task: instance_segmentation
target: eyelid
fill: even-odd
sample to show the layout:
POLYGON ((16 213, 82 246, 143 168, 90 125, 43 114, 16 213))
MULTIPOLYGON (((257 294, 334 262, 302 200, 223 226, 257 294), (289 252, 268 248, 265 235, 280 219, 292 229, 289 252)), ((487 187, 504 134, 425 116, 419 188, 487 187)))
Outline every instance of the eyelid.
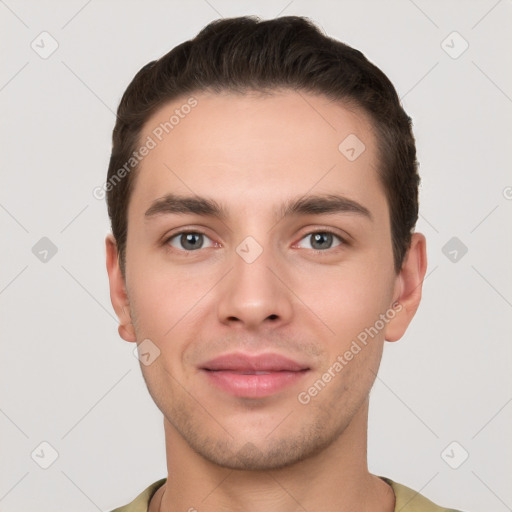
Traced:
POLYGON ((326 234, 324 233, 330 234, 335 237, 339 239, 340 243, 333 247, 326 249, 322 250, 316 249, 309 249, 318 253, 319 252, 327 253, 337 248, 342 246, 346 246, 350 245, 349 239, 350 239, 348 234, 344 236, 340 234, 335 230, 331 228, 318 228, 307 231, 304 235, 300 237, 298 241, 293 244, 294 247, 303 240, 308 237, 315 234, 319 233, 326 234))
MULTIPOLYGON (((350 240, 351 238, 349 234, 342 235, 332 228, 316 227, 318 228, 310 228, 310 230, 304 233, 293 245, 294 246, 309 236, 319 233, 325 233, 330 234, 339 239, 340 244, 324 250, 310 249, 316 252, 328 252, 335 249, 337 247, 350 245, 350 240)), ((170 234, 166 234, 163 238, 162 244, 173 249, 181 252, 192 253, 199 251, 200 249, 194 250, 194 251, 182 249, 178 249, 170 245, 171 240, 181 235, 193 233, 196 234, 200 234, 207 238, 213 243, 213 247, 221 245, 217 242, 213 241, 209 235, 202 229, 193 227, 186 228, 183 228, 170 234)), ((201 249, 211 248, 212 247, 202 247, 201 249)))
MULTIPOLYGON (((213 241, 211 237, 203 230, 198 228, 192 228, 188 228, 179 230, 170 234, 166 234, 163 238, 162 245, 171 250, 176 250, 180 252, 193 253, 199 251, 199 249, 192 251, 188 251, 184 249, 179 249, 170 245, 171 240, 184 234, 200 234, 207 238, 212 242, 212 246, 219 245, 218 242, 213 241)), ((201 249, 211 248, 209 247, 201 247, 201 249)))
POLYGON ((304 237, 312 234, 321 233, 329 233, 338 237, 347 244, 354 240, 352 236, 347 232, 341 228, 335 227, 329 225, 315 224, 310 224, 303 227, 300 231, 304 233, 300 239, 304 237))

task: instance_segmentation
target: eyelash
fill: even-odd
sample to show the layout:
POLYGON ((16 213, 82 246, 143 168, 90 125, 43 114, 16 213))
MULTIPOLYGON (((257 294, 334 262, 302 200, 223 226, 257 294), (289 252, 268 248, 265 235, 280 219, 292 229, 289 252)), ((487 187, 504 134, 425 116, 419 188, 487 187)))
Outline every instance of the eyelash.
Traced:
POLYGON ((329 234, 336 238, 340 241, 340 244, 331 248, 322 250, 314 249, 308 249, 315 254, 322 256, 323 255, 327 255, 333 252, 341 249, 345 246, 349 245, 348 241, 337 233, 331 230, 327 229, 318 230, 306 233, 300 240, 300 241, 312 235, 319 234, 329 234))
MULTIPOLYGON (((348 246, 350 245, 348 241, 337 233, 331 230, 327 229, 322 229, 306 233, 299 241, 303 240, 309 236, 317 234, 329 234, 339 239, 340 245, 327 249, 322 250, 314 249, 308 249, 318 255, 324 255, 329 253, 344 246, 348 246)), ((163 245, 170 251, 176 250, 183 253, 193 253, 197 251, 189 251, 182 249, 176 249, 168 244, 171 240, 183 234, 200 234, 208 238, 209 238, 207 234, 200 230, 182 230, 168 237, 164 240, 163 245)))

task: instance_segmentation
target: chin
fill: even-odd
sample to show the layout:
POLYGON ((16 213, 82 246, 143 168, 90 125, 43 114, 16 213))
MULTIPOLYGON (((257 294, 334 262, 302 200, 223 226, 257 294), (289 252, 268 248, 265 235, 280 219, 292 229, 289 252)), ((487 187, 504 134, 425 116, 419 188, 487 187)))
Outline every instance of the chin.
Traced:
POLYGON ((235 443, 232 437, 221 441, 210 439, 200 443, 198 439, 186 439, 193 450, 206 460, 218 466, 233 470, 248 471, 265 471, 279 469, 294 465, 301 461, 314 457, 320 453, 333 442, 336 435, 329 436, 326 432, 322 435, 314 429, 307 433, 296 434, 294 438, 288 436, 271 440, 264 438, 258 441, 247 440, 244 444, 235 443))

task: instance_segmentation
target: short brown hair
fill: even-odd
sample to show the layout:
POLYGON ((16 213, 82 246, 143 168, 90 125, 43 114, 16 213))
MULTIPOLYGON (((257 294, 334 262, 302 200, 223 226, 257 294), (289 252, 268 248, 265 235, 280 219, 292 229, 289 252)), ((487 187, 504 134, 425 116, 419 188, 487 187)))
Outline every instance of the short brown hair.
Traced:
POLYGON ((352 104, 362 109, 372 121, 377 137, 380 161, 378 173, 388 201, 395 272, 399 272, 411 241, 411 236, 418 217, 418 187, 420 180, 417 170, 416 152, 411 120, 402 108, 399 98, 390 80, 358 50, 325 35, 306 17, 288 16, 263 21, 254 16, 240 17, 216 20, 207 25, 196 37, 177 46, 161 58, 142 67, 127 88, 118 107, 116 123, 113 132, 113 146, 107 175, 107 205, 113 233, 116 240, 121 269, 124 276, 125 268, 128 205, 135 177, 134 172, 123 173, 123 178, 115 182, 116 174, 124 166, 140 143, 140 135, 146 121, 163 105, 181 96, 207 90, 217 92, 269 91, 284 88, 324 95, 330 99, 352 104))

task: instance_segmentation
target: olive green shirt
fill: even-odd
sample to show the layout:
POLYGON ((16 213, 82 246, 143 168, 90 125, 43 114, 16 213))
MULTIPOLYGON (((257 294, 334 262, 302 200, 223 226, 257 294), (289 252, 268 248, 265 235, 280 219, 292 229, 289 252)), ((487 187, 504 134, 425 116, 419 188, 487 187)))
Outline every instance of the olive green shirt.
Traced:
MULTIPOLYGON (((380 477, 393 488, 395 496, 395 512, 460 512, 454 509, 449 509, 438 506, 417 492, 401 484, 394 482, 389 479, 384 477, 380 477)), ((165 483, 167 479, 163 478, 152 484, 136 497, 131 503, 116 509, 110 512, 147 512, 149 505, 151 499, 159 487, 165 483)))

